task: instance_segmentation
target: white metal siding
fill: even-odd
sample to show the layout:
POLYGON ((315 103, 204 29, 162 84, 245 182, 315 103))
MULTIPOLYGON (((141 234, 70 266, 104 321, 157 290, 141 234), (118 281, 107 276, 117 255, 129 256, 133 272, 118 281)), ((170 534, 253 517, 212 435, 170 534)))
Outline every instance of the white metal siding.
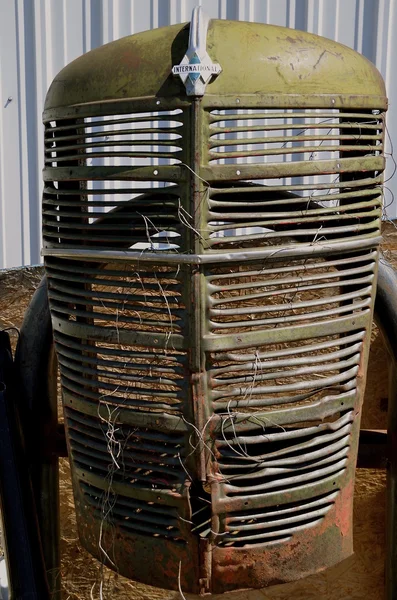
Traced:
MULTIPOLYGON (((43 155, 41 113, 47 88, 56 74, 63 66, 90 49, 129 34, 174 23, 189 21, 193 6, 201 4, 210 17, 254 21, 285 26, 308 31, 336 40, 359 51, 376 64, 386 81, 391 108, 388 118, 388 129, 391 139, 397 139, 397 113, 393 110, 397 97, 397 54, 393 47, 393 39, 397 34, 397 3, 393 0, 200 0, 88 0, 0 0, 0 257, 0 268, 39 263, 41 242, 40 223, 41 174, 43 155)), ((397 178, 388 181, 385 196, 389 216, 395 218, 397 213, 392 194, 397 195, 397 178)), ((391 177, 394 169, 393 160, 389 156, 387 177, 391 177)))

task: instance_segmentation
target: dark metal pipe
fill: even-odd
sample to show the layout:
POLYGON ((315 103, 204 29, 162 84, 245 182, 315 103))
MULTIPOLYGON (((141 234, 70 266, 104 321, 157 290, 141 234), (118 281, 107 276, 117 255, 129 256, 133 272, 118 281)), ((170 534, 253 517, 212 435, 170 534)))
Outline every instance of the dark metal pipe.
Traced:
POLYGON ((21 329, 16 354, 16 372, 20 393, 19 405, 36 504, 44 557, 52 600, 59 600, 61 596, 60 569, 59 494, 59 468, 58 459, 60 446, 57 407, 57 365, 53 343, 51 321, 48 303, 46 278, 43 278, 27 309, 21 329))
POLYGON ((43 555, 41 551, 41 543, 35 503, 26 456, 18 420, 16 405, 17 392, 15 384, 14 369, 8 333, 3 330, 0 334, 0 494, 9 585, 10 591, 10 600, 45 600, 50 598, 43 555))

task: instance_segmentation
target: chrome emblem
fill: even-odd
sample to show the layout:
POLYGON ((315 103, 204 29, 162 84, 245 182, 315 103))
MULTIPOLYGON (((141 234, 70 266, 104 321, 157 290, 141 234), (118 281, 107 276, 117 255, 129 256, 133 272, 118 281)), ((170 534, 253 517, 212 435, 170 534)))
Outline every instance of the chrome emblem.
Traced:
POLYGON ((179 65, 175 65, 172 69, 173 74, 180 77, 186 88, 187 95, 200 96, 204 95, 206 86, 211 77, 218 75, 222 70, 221 66, 217 63, 213 63, 206 50, 206 42, 209 20, 204 14, 201 7, 196 7, 193 11, 190 27, 189 40, 189 47, 184 57, 179 65))

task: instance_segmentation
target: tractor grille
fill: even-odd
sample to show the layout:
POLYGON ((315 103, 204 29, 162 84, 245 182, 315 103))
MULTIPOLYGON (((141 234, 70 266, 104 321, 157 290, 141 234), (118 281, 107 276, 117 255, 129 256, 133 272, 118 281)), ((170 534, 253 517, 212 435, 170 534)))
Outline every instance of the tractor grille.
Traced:
MULTIPOLYGON (((74 119, 70 115, 46 120, 46 167, 43 199, 43 232, 54 335, 62 383, 69 451, 83 544, 106 561, 114 535, 102 540, 107 555, 101 554, 97 541, 104 531, 116 530, 150 554, 157 543, 162 560, 177 548, 190 548, 191 558, 202 570, 210 562, 216 574, 231 560, 239 564, 243 551, 260 565, 273 561, 273 548, 295 557, 307 543, 305 536, 317 534, 319 555, 324 547, 326 532, 350 510, 362 393, 378 257, 383 161, 383 116, 379 110, 267 108, 253 106, 254 98, 245 109, 170 102, 170 110, 159 110, 155 100, 135 102, 134 112, 121 113, 110 105, 80 107, 74 119), (86 532, 84 522, 97 529, 94 538, 86 532)), ((119 572, 140 580, 139 560, 117 554, 119 572)), ((346 529, 335 537, 335 554, 342 558, 350 554, 351 529, 346 529)), ((252 577, 263 586, 271 580, 253 568, 252 577)), ((176 587, 176 582, 156 579, 156 584, 176 587)), ((185 580, 191 592, 202 588, 185 580)), ((184 554, 173 554, 176 567, 184 554)))
POLYGON ((223 166, 224 174, 235 180, 254 178, 256 183, 215 184, 209 191, 208 234, 207 245, 213 249, 254 248, 260 246, 284 246, 346 239, 372 235, 378 230, 381 193, 379 186, 382 180, 379 171, 383 170, 383 118, 378 111, 358 113, 333 110, 237 110, 209 110, 207 126, 210 133, 209 142, 208 163, 223 166), (269 178, 261 181, 258 176, 258 167, 261 163, 269 178))
POLYGON ((229 255, 233 262, 204 268, 207 316, 204 339, 206 349, 207 386, 210 409, 218 418, 213 437, 214 449, 213 475, 218 548, 260 548, 297 542, 306 530, 320 526, 332 509, 347 481, 356 445, 353 433, 358 397, 358 377, 372 304, 377 252, 370 240, 379 234, 382 162, 375 168, 383 149, 382 117, 378 111, 354 114, 335 110, 210 110, 206 113, 209 135, 208 172, 217 176, 208 193, 205 245, 209 252, 229 255), (244 257, 243 264, 234 261, 234 256, 244 257))
POLYGON ((119 480, 131 486, 142 486, 168 488, 177 493, 184 481, 186 475, 182 467, 182 462, 185 452, 183 435, 166 433, 154 435, 152 431, 124 425, 113 422, 111 412, 108 419, 88 416, 67 408, 65 414, 69 435, 69 441, 71 454, 76 465, 81 469, 92 472, 102 477, 107 477, 111 475, 114 481, 119 480))
POLYGON ((179 526, 181 522, 175 507, 165 512, 163 505, 153 503, 138 501, 126 496, 111 494, 109 495, 101 489, 83 483, 82 488, 87 504, 93 508, 94 512, 99 519, 102 519, 104 510, 109 512, 109 519, 114 527, 123 530, 130 534, 144 534, 162 538, 171 539, 175 542, 185 543, 182 537, 179 526))
POLYGON ((320 523, 322 519, 331 508, 338 492, 335 492, 316 497, 312 500, 293 504, 286 504, 281 508, 265 509, 261 512, 249 511, 243 511, 227 519, 226 531, 220 542, 220 547, 244 547, 248 545, 270 545, 288 541, 293 534, 320 523))
POLYGON ((60 181, 47 181, 43 197, 43 238, 51 244, 97 246, 104 248, 163 249, 180 247, 183 230, 178 216, 182 210, 180 199, 180 191, 173 181, 167 182, 162 180, 157 167, 171 166, 181 161, 181 138, 184 127, 183 112, 179 109, 172 111, 156 111, 126 115, 87 117, 72 121, 49 122, 46 127, 45 140, 46 168, 56 168, 56 174, 63 168, 64 179, 60 181), (67 168, 73 166, 76 170, 76 178, 68 176, 67 168))
POLYGON ((183 112, 179 109, 173 111, 156 111, 117 115, 87 117, 77 123, 50 123, 46 130, 45 137, 45 163, 50 166, 62 166, 62 163, 74 161, 85 161, 88 166, 93 159, 123 159, 116 164, 139 166, 159 164, 174 164, 181 159, 181 130, 183 126, 183 112))

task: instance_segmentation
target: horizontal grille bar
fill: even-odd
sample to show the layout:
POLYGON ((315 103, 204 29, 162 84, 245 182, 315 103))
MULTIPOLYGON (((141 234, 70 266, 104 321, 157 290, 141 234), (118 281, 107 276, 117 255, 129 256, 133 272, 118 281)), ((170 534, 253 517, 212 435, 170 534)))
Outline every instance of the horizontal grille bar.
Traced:
POLYGON ((237 163, 269 157, 289 156, 295 160, 313 160, 315 155, 347 155, 352 152, 356 157, 359 153, 376 156, 383 151, 383 119, 371 113, 348 115, 335 110, 328 112, 311 110, 303 111, 284 111, 276 112, 264 110, 251 115, 249 111, 239 111, 228 110, 216 111, 209 115, 210 130, 209 147, 209 161, 214 162, 223 162, 228 159, 234 159, 237 163), (273 135, 278 131, 281 135, 273 135))
POLYGON ((127 481, 130 486, 139 485, 151 488, 170 488, 177 492, 187 476, 181 464, 185 453, 183 436, 162 434, 157 437, 154 432, 143 431, 119 424, 115 421, 113 413, 109 410, 109 421, 81 415, 77 412, 65 407, 65 415, 72 461, 81 468, 107 477, 111 475, 112 480, 123 482, 127 481))
POLYGON ((337 260, 309 259, 303 261, 297 260, 276 264, 268 263, 261 268, 260 264, 252 265, 251 269, 230 266, 214 268, 207 271, 207 307, 209 319, 208 331, 213 335, 225 333, 266 330, 280 324, 318 323, 332 316, 341 316, 346 314, 357 315, 371 305, 372 284, 376 266, 374 253, 363 253, 337 260))
POLYGON ((139 410, 180 412, 186 400, 187 380, 186 382, 187 362, 186 353, 169 350, 157 351, 148 347, 122 348, 117 344, 97 343, 84 343, 75 338, 54 332, 55 341, 63 386, 72 395, 115 406, 139 410))
POLYGON ((182 543, 184 542, 177 511, 174 507, 136 500, 114 493, 110 491, 106 492, 94 486, 80 482, 84 500, 96 517, 108 526, 121 528, 128 532, 169 539, 182 543))
POLYGON ((62 125, 62 120, 56 122, 56 127, 51 122, 47 124, 45 135, 45 164, 52 166, 61 165, 66 162, 121 159, 132 165, 174 164, 181 161, 182 155, 180 142, 183 129, 183 113, 180 109, 172 111, 158 111, 144 114, 132 114, 127 117, 123 115, 111 118, 103 117, 85 118, 74 124, 62 125))
POLYGON ((250 545, 268 545, 288 540, 297 532, 319 523, 325 515, 332 507, 339 492, 335 492, 321 496, 312 500, 293 504, 285 505, 281 508, 268 509, 258 513, 254 511, 243 511, 239 514, 228 517, 225 521, 225 530, 219 537, 219 546, 224 547, 242 547, 250 545))

